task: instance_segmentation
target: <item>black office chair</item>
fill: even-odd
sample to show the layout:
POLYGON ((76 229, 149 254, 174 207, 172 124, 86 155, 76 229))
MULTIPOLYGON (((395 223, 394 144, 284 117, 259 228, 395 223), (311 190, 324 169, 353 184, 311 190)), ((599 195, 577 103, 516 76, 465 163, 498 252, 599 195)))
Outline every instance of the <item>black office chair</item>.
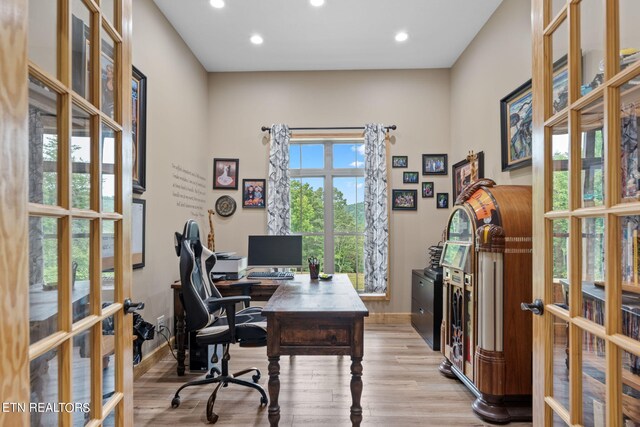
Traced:
MULTIPOLYGON (((179 393, 185 388, 191 386, 218 383, 207 402, 207 420, 214 424, 218 418, 213 409, 217 393, 221 386, 225 387, 230 383, 257 389, 261 395, 260 404, 267 406, 268 399, 264 389, 257 383, 261 375, 259 370, 254 367, 230 374, 228 370, 229 352, 229 344, 237 343, 242 347, 266 346, 266 319, 262 316, 260 308, 250 307, 236 312, 236 304, 250 302, 250 296, 222 297, 210 280, 208 274, 216 263, 215 255, 201 244, 197 222, 190 220, 185 225, 183 234, 175 233, 176 252, 180 258, 180 276, 182 284, 182 298, 185 311, 187 333, 195 331, 197 343, 204 346, 221 344, 223 348, 221 371, 213 370, 203 379, 187 382, 178 389, 171 404, 174 409, 180 405, 179 393), (252 382, 241 380, 236 377, 255 371, 252 382)), ((214 351, 213 362, 217 364, 217 357, 214 351)))

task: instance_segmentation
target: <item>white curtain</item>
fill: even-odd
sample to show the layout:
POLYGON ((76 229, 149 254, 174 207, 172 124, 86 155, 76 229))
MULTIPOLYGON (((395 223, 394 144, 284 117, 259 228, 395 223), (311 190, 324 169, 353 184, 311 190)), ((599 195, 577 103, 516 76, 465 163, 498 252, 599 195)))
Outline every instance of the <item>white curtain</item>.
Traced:
POLYGON ((267 227, 269 235, 290 235, 290 185, 289 162, 289 146, 290 134, 288 126, 283 124, 277 124, 271 126, 271 133, 269 165, 267 209, 268 221, 267 227))
POLYGON ((365 219, 364 256, 365 293, 385 293, 387 289, 388 273, 388 239, 389 233, 387 195, 387 178, 385 129, 383 124, 366 124, 364 134, 365 156, 365 219))

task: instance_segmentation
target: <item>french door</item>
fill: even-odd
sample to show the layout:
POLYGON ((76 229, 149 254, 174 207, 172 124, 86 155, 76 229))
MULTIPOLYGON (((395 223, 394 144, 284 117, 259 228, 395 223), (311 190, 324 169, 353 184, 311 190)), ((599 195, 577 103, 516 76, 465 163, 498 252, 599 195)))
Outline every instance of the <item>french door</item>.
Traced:
POLYGON ((534 275, 534 298, 543 299, 544 312, 534 318, 534 425, 640 426, 640 155, 638 144, 640 99, 640 2, 633 0, 533 0, 533 103, 534 271, 545 271, 545 275, 534 275))
POLYGON ((0 206, 0 297, 2 342, 0 349, 0 387, 3 401, 14 405, 0 416, 0 425, 65 426, 132 425, 132 320, 126 315, 125 300, 131 293, 130 212, 131 206, 131 0, 3 0, 0 10, 0 132, 2 143, 0 166, 2 199, 0 206))

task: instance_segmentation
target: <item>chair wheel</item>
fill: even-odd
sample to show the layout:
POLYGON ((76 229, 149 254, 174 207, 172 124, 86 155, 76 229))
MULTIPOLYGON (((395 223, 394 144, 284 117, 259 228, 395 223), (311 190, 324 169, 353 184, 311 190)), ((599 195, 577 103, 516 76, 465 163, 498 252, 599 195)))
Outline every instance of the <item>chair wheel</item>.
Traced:
POLYGON ((180 398, 181 397, 177 396, 172 399, 171 404, 172 408, 175 408, 179 407, 180 403, 181 403, 180 398))
POLYGON ((261 405, 265 405, 265 407, 268 403, 268 399, 265 397, 261 397, 260 399, 260 403, 261 405))
POLYGON ((261 377, 260 374, 256 374, 252 376, 252 379, 254 383, 258 383, 261 377))

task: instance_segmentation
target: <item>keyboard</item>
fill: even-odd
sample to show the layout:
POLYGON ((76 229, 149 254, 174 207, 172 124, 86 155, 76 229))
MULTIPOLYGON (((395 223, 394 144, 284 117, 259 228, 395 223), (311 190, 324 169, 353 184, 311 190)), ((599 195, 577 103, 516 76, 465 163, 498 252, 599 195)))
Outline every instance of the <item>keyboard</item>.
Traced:
POLYGON ((247 277, 249 279, 265 279, 286 280, 294 280, 294 273, 290 272, 257 272, 250 272, 247 277))

